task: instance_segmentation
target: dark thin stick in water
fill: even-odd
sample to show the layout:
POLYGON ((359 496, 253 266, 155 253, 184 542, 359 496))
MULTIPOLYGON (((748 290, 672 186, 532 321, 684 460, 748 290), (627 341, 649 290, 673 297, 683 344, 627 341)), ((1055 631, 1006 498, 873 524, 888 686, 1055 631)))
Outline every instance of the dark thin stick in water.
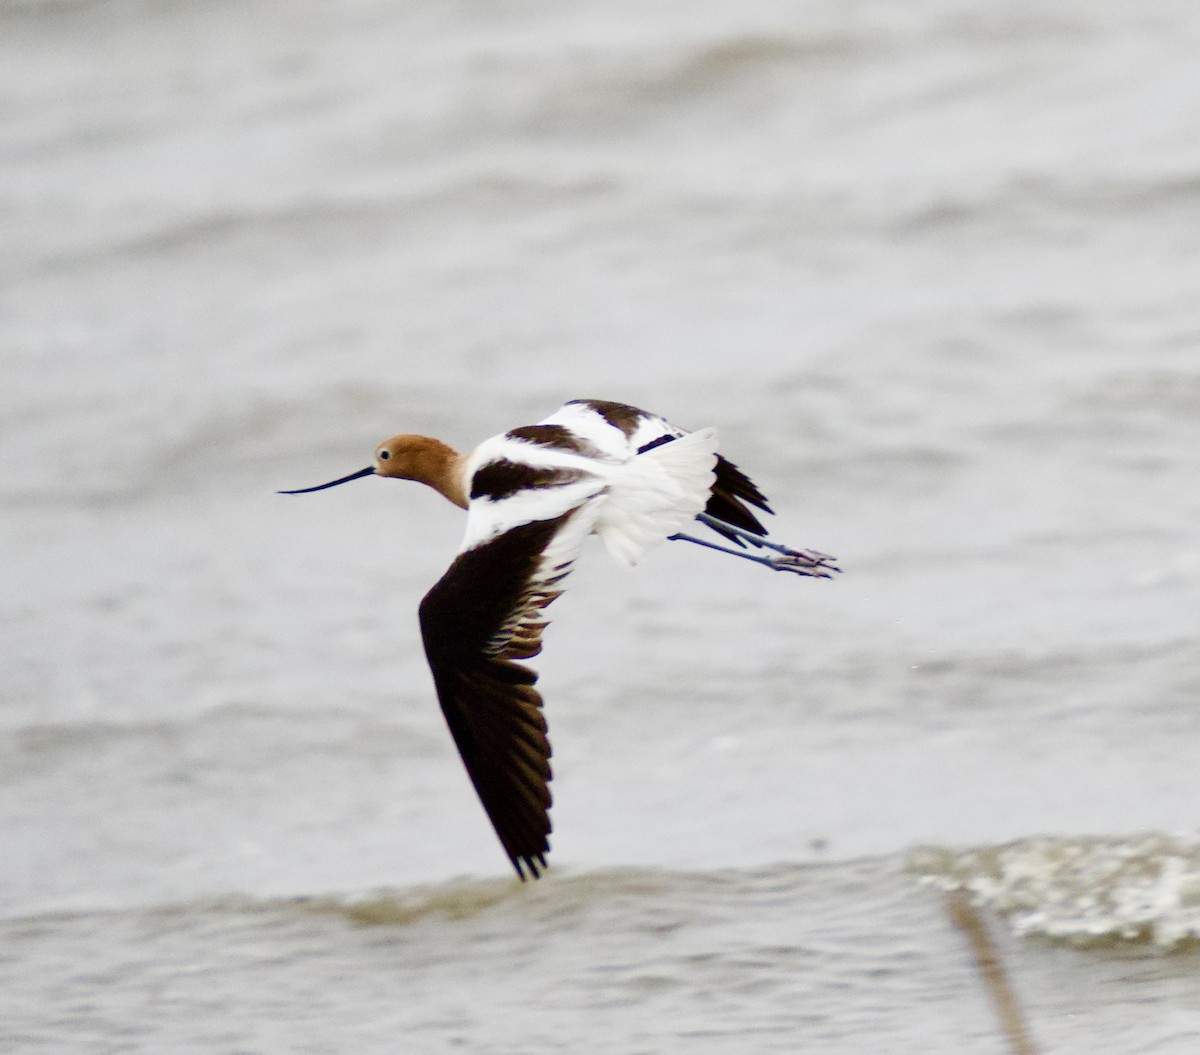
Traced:
POLYGON ((1009 980, 997 946, 993 941, 981 917, 964 890, 945 891, 944 902, 948 916, 956 927, 964 934, 1013 1055, 1039 1055, 1034 1043, 1009 980))

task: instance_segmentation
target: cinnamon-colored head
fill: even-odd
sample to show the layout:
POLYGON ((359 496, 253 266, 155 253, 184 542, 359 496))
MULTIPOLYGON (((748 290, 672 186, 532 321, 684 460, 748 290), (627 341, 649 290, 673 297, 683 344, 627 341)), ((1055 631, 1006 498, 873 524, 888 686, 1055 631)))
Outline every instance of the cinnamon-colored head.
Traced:
POLYGON ((434 438, 413 434, 400 434, 387 439, 375 449, 374 470, 377 475, 401 479, 417 480, 423 482, 444 463, 446 446, 434 438))

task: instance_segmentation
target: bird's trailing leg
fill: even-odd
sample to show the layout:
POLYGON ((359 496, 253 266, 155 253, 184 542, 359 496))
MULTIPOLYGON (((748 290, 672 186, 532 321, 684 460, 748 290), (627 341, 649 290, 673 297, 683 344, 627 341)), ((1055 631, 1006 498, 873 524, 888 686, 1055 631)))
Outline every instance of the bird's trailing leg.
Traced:
POLYGON ((797 550, 771 541, 701 512, 696 519, 711 527, 718 525, 722 532, 731 532, 754 546, 774 551, 775 555, 759 555, 721 545, 680 532, 668 537, 672 540, 687 541, 716 551, 726 553, 764 565, 778 571, 789 571, 804 576, 831 578, 830 572, 840 572, 840 568, 833 564, 834 557, 812 550, 797 550))
POLYGON ((841 571, 830 562, 836 561, 836 557, 813 550, 797 550, 731 524, 702 512, 695 519, 723 533, 730 533, 759 548, 766 548, 781 554, 815 566, 826 567, 830 570, 841 571))

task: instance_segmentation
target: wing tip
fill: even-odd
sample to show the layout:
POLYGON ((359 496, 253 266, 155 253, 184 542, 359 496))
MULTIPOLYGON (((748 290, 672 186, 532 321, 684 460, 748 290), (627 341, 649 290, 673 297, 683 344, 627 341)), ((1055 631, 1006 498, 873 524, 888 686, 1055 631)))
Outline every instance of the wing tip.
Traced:
POLYGON ((549 869, 544 852, 513 855, 510 859, 521 882, 526 882, 528 878, 538 879, 549 869), (529 877, 525 873, 526 868, 529 872, 529 877))

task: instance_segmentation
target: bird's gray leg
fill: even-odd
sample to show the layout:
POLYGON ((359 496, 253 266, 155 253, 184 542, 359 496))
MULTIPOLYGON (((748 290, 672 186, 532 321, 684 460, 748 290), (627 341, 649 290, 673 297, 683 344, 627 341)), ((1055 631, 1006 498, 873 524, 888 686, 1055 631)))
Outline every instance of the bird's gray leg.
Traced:
POLYGON ((716 530, 731 533, 756 547, 769 549, 809 566, 829 568, 834 571, 841 571, 832 563, 836 557, 813 550, 799 550, 774 542, 754 533, 738 527, 702 512, 696 516, 697 520, 716 530))
POLYGON ((787 553, 781 553, 776 556, 762 556, 735 549, 682 533, 677 533, 667 537, 671 540, 687 541, 703 547, 761 564, 778 571, 790 571, 804 576, 830 578, 829 571, 836 571, 840 569, 787 553))

